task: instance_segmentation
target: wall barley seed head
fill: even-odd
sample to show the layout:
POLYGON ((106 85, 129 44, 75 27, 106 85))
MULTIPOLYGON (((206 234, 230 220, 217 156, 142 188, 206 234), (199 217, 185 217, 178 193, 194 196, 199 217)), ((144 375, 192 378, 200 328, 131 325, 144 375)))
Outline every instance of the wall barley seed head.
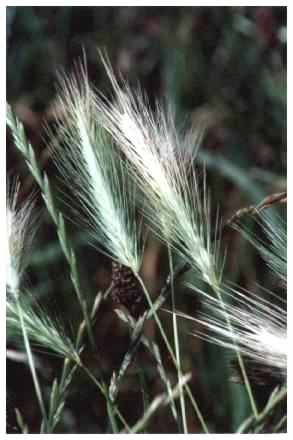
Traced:
POLYGON ((115 150, 112 141, 96 117, 95 95, 88 81, 86 69, 82 65, 73 77, 61 80, 58 104, 64 109, 65 118, 61 121, 56 114, 58 130, 58 138, 49 132, 54 148, 53 153, 56 165, 60 171, 65 183, 70 187, 70 203, 75 209, 76 214, 75 221, 79 224, 83 225, 90 235, 92 244, 96 246, 111 258, 129 268, 134 272, 138 272, 141 264, 143 248, 141 244, 141 229, 136 220, 135 203, 135 190, 133 184, 128 178, 120 156, 115 150))
MULTIPOLYGON (((236 344, 239 350, 248 361, 248 370, 251 375, 255 374, 255 382, 282 383, 286 380, 287 372, 287 355, 288 351, 286 302, 279 297, 273 292, 265 290, 259 294, 255 294, 224 283, 221 287, 222 296, 225 300, 224 308, 222 301, 201 291, 200 293, 204 298, 205 311, 201 313, 197 319, 183 315, 187 318, 193 320, 199 325, 194 332, 196 336, 233 350, 236 344), (227 315, 230 319, 231 329, 227 324, 227 315), (261 297, 261 293, 265 294, 266 298, 261 297)), ((256 248, 264 258, 273 274, 278 275, 282 283, 283 288, 286 288, 287 261, 286 251, 287 247, 286 228, 284 221, 272 220, 268 215, 261 213, 260 218, 269 241, 268 243, 261 241, 246 229, 237 227, 256 248)))
POLYGON ((204 128, 203 124, 191 128, 184 133, 177 130, 175 126, 175 116, 172 110, 157 103, 156 110, 152 112, 146 98, 140 90, 133 92, 125 82, 120 86, 107 59, 102 56, 103 62, 114 90, 114 101, 110 102, 103 96, 97 95, 94 100, 95 113, 97 121, 114 139, 118 148, 122 150, 131 165, 129 171, 142 193, 141 209, 156 235, 167 244, 173 247, 202 277, 209 285, 216 286, 220 283, 222 266, 219 255, 217 242, 211 243, 210 205, 204 177, 201 190, 198 176, 192 164, 196 152, 203 134, 204 128))

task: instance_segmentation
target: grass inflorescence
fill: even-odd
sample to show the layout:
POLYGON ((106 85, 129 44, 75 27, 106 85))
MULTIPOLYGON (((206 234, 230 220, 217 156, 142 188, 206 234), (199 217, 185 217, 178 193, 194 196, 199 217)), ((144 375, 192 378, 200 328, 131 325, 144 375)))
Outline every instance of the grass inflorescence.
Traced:
MULTIPOLYGON (((7 119, 16 147, 23 155, 31 173, 39 186, 46 207, 55 225, 62 250, 66 258, 82 315, 75 337, 68 337, 62 323, 51 318, 44 307, 38 306, 22 278, 29 261, 35 222, 31 221, 34 205, 30 196, 20 209, 16 200, 18 185, 7 205, 7 331, 16 338, 22 336, 42 416, 40 432, 54 432, 62 418, 70 390, 74 388, 75 372, 79 369, 93 384, 104 402, 108 432, 146 432, 153 416, 167 407, 178 432, 190 433, 191 419, 195 415, 200 431, 207 433, 213 429, 206 420, 201 408, 202 403, 190 385, 193 365, 186 366, 180 328, 181 316, 194 323, 193 335, 231 351, 235 356, 250 404, 250 413, 238 428, 238 432, 258 432, 264 429, 266 420, 286 396, 286 370, 287 356, 286 313, 283 306, 276 304, 273 291, 265 299, 225 280, 224 253, 221 248, 221 224, 217 208, 213 206, 207 186, 206 169, 200 174, 195 164, 205 127, 202 123, 178 131, 172 109, 157 102, 153 111, 141 90, 133 91, 123 78, 117 79, 106 56, 100 55, 113 89, 113 96, 110 100, 90 85, 84 65, 79 66, 73 75, 61 77, 57 104, 62 116, 55 115, 55 132, 47 128, 52 156, 62 180, 61 194, 70 214, 59 211, 48 175, 40 169, 33 147, 26 137, 23 125, 8 106, 7 119), (94 328, 102 303, 113 294, 119 307, 117 315, 129 329, 130 342, 119 366, 108 375, 101 361, 95 372, 82 357, 87 344, 85 328, 91 342, 91 350, 98 351, 98 357, 103 358, 103 348, 96 345, 94 328), (81 286, 74 247, 67 232, 65 220, 68 216, 87 233, 88 241, 112 262, 112 282, 106 294, 98 293, 90 310, 81 286), (119 397, 129 370, 137 361, 141 346, 149 353, 164 391, 147 402, 143 391, 143 414, 131 425, 119 407, 119 397), (143 275, 144 250, 148 235, 158 238, 168 252, 169 276, 154 301, 143 275), (269 370, 278 379, 279 387, 273 390, 263 409, 258 407, 250 376, 245 369, 250 365, 248 359, 256 363, 259 369, 269 370), (63 365, 51 384, 49 398, 43 393, 34 358, 40 351, 56 354, 63 359, 63 365), (195 315, 177 310, 177 280, 187 270, 193 278, 188 287, 195 291, 202 304, 202 310, 195 315), (168 334, 160 313, 163 303, 171 297, 172 337, 168 334), (145 336, 145 326, 153 318, 162 340, 159 344, 145 336), (182 263, 174 267, 174 256, 182 263), (143 306, 139 308, 140 297, 144 298, 143 306), (169 361, 170 371, 165 367, 169 361)), ((268 243, 249 230, 237 225, 238 230, 259 252, 272 272, 280 278, 283 290, 286 286, 287 270, 285 225, 262 213, 260 217, 268 243)), ((273 430, 281 430, 286 420, 282 418, 276 422, 273 430)), ((19 424, 27 431, 27 427, 18 411, 19 424)), ((255 214, 256 209, 246 209, 246 215, 255 214)))

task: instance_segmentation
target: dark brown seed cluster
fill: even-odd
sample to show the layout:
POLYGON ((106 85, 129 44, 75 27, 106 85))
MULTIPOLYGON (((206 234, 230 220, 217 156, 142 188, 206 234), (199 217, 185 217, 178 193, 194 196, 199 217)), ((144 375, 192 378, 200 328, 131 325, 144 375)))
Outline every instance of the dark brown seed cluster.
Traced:
POLYGON ((145 301, 144 294, 140 285, 138 281, 132 271, 128 268, 118 263, 113 261, 112 264, 112 282, 113 286, 112 293, 112 298, 115 304, 125 306, 129 311, 133 317, 137 318, 142 315, 145 309, 145 301))

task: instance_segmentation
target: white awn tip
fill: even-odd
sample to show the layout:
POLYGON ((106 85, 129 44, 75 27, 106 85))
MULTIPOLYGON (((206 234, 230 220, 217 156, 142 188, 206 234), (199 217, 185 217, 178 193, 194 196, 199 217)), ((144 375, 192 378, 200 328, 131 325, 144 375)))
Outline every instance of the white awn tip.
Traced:
POLYGON ((17 295, 19 289, 23 274, 27 266, 29 253, 35 232, 36 226, 35 218, 32 213, 34 206, 33 196, 29 196, 20 208, 17 205, 17 200, 21 183, 17 181, 12 184, 8 185, 6 207, 6 285, 9 291, 15 295, 17 295))

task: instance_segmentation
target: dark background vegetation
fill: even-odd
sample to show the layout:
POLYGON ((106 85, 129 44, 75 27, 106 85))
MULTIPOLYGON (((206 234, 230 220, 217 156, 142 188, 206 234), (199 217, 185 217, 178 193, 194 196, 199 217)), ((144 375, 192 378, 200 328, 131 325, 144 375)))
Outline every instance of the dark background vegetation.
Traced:
MULTIPOLYGON (((221 216, 226 219, 241 207, 257 203, 268 194, 285 190, 286 184, 286 7, 7 7, 7 99, 23 122, 42 166, 54 184, 57 176, 44 137, 43 121, 51 124, 58 70, 70 73, 85 49, 90 79, 106 93, 111 89, 97 54, 97 48, 106 48, 115 71, 119 70, 134 84, 138 79, 151 101, 167 97, 175 105, 179 124, 188 116, 195 121, 202 117, 210 124, 198 157, 199 167, 205 160, 213 207, 219 207, 221 216)), ((242 385, 230 383, 227 359, 222 350, 189 337, 187 323, 181 322, 183 367, 194 374, 190 385, 213 432, 232 432, 249 412, 242 385)), ((54 227, 48 215, 44 213, 29 267, 28 282, 31 289, 52 316, 58 317, 73 334, 81 317, 54 227)), ((76 376, 58 431, 62 433, 104 433, 107 429, 105 407, 95 388, 81 374, 76 376)), ((277 289, 260 258, 238 233, 230 230, 222 237, 227 250, 225 276, 247 288, 257 291, 256 282, 277 289)), ((39 432, 40 416, 28 367, 12 359, 7 360, 8 432, 17 432, 14 409, 19 407, 31 432, 39 432)), ((152 361, 142 348, 124 380, 119 403, 122 412, 131 424, 142 414, 141 383, 146 383, 149 400, 163 390, 152 361)), ((111 301, 107 301, 100 309, 95 331, 98 353, 105 374, 110 379, 113 370, 118 368, 129 342, 128 331, 115 315, 111 301)), ((90 302, 97 291, 108 287, 111 276, 109 261, 87 245, 84 233, 70 225, 82 277, 82 284, 90 302)), ((165 249, 152 239, 147 247, 142 273, 155 297, 168 271, 165 249)), ((25 197, 36 186, 23 160, 8 136, 7 164, 8 175, 20 175, 22 183, 21 197, 25 197)), ((39 352, 38 357, 42 385, 48 396, 53 379, 59 373, 62 360, 39 352)), ((188 292, 181 283, 178 287, 177 303, 179 309, 195 316, 200 305, 195 295, 188 292)), ((147 432, 177 432, 169 410, 164 410, 152 419, 147 432)), ((199 424, 193 412, 188 407, 188 424, 191 432, 199 432, 199 424)), ((88 368, 95 369, 97 354, 88 349, 84 355, 88 368)), ((260 406, 271 390, 256 388, 260 406)), ((154 323, 149 323, 145 332, 151 337, 156 337, 154 323)), ((167 369, 176 377, 167 354, 163 359, 167 369)), ((170 318, 162 315, 171 336, 170 318)), ((15 350, 16 346, 8 339, 9 348, 15 350)))

